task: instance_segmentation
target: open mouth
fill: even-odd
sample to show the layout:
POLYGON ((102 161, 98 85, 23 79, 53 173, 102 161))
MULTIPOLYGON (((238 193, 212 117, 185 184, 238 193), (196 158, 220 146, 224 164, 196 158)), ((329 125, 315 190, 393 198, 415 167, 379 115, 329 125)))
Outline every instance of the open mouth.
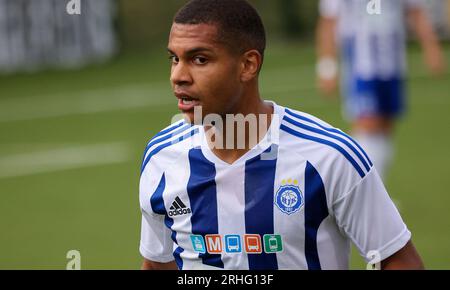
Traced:
POLYGON ((187 105, 192 105, 195 101, 196 100, 192 98, 187 96, 184 96, 180 98, 182 104, 187 105))
POLYGON ((191 111, 193 110, 195 106, 199 106, 200 103, 198 99, 194 98, 189 95, 185 93, 179 92, 181 93, 176 92, 175 95, 179 100, 178 107, 180 110, 185 112, 187 111, 191 111))

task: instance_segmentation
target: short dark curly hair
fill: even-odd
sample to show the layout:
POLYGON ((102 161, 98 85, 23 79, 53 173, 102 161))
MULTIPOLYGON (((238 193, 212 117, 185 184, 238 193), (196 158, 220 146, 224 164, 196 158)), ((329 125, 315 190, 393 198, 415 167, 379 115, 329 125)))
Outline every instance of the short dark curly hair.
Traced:
POLYGON ((183 7, 178 11, 174 18, 174 23, 181 24, 210 24, 217 25, 218 31, 218 40, 228 45, 233 50, 242 53, 255 48, 263 57, 266 46, 266 35, 264 26, 260 16, 254 7, 245 0, 191 0, 183 7))

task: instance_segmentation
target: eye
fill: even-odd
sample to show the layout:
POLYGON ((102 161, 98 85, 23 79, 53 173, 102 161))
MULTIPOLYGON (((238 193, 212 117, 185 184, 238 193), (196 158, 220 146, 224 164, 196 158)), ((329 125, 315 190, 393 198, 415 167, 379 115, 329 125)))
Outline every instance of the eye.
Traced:
POLYGON ((178 57, 174 55, 170 55, 169 58, 173 64, 178 64, 179 60, 179 59, 178 57))
POLYGON ((198 65, 203 65, 207 63, 208 61, 208 59, 204 57, 200 56, 198 56, 194 58, 194 63, 198 65))

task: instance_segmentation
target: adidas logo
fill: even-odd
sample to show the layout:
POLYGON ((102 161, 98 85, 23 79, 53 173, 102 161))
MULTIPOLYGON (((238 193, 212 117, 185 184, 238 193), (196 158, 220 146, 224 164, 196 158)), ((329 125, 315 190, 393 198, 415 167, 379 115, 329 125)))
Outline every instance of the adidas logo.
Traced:
POLYGON ((191 209, 186 207, 186 206, 181 200, 178 196, 177 196, 172 204, 172 205, 168 214, 170 217, 182 215, 189 214, 191 213, 191 209))

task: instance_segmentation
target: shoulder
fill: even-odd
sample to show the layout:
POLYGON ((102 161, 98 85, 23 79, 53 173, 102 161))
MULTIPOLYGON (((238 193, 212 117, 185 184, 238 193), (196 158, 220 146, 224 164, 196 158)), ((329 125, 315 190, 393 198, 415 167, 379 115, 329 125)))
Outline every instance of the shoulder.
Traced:
POLYGON ((371 169, 373 165, 369 157, 362 147, 350 136, 345 133, 341 130, 334 127, 318 118, 306 113, 286 108, 280 127, 281 131, 280 136, 280 142, 290 150, 295 151, 311 163, 317 170, 334 172, 339 171, 345 174, 353 176, 356 180, 364 178, 371 169))
POLYGON ((158 213, 158 209, 162 208, 161 197, 166 185, 165 173, 171 165, 175 164, 178 159, 192 148, 197 146, 198 140, 197 136, 200 131, 199 126, 194 126, 184 121, 179 121, 165 128, 150 139, 144 151, 141 168, 140 183, 139 181, 140 203, 143 211, 151 214, 158 213), (147 202, 150 198, 151 202, 147 202))
POLYGON ((183 152, 190 149, 195 146, 195 136, 197 136, 199 132, 199 126, 195 126, 188 123, 183 120, 181 120, 165 128, 159 132, 149 140, 144 151, 141 168, 141 174, 151 165, 157 163, 161 165, 170 163, 176 160, 177 157, 183 152))

